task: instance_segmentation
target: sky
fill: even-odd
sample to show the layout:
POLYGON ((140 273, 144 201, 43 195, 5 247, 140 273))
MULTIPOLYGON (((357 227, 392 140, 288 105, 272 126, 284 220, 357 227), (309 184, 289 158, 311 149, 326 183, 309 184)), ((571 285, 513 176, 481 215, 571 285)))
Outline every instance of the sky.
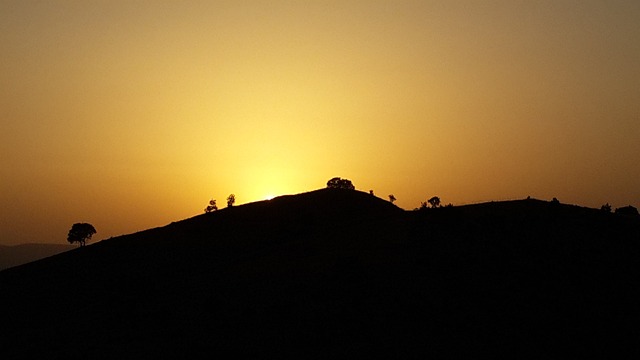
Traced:
POLYGON ((90 222, 97 230, 94 241, 159 226, 200 214, 213 197, 224 208, 228 194, 234 193, 239 204, 323 188, 335 176, 350 179, 357 188, 385 199, 393 193, 397 205, 409 211, 434 195, 453 205, 531 197, 590 207, 640 205, 640 2, 633 0, 456 0, 222 1, 104 0, 60 1, 0 0, 0 246, 24 243, 64 243, 73 222, 90 222))

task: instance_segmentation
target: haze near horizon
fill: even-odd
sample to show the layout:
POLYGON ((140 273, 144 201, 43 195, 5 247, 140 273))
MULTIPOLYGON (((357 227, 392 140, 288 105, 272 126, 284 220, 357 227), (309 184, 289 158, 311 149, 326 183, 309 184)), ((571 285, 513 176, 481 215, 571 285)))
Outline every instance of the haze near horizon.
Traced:
POLYGON ((412 209, 435 194, 445 203, 460 204, 531 196, 594 207, 640 205, 640 141, 640 4, 636 1, 369 1, 49 1, 0 1, 0 110, 0 182, 2 198, 0 245, 34 242, 63 243, 73 222, 89 222, 97 228, 96 240, 162 225, 201 213, 211 197, 223 208, 227 195, 235 193, 239 204, 321 188, 334 176, 350 179, 359 191, 373 190, 382 199, 393 193, 401 208, 412 209))

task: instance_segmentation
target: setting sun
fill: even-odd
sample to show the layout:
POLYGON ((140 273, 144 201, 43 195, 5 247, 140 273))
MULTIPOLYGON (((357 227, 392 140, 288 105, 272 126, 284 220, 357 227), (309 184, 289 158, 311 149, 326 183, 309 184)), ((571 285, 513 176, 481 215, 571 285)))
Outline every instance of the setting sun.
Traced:
POLYGON ((399 206, 410 210, 436 194, 446 203, 460 204, 531 196, 594 207, 640 205, 640 141, 640 46, 640 7, 637 1, 522 2, 436 1, 202 1, 70 2, 57 0, 44 2, 5 1, 0 3, 1 90, 0 173, 3 200, 0 244, 62 241, 71 223, 90 222, 96 226, 98 239, 158 226, 200 213, 212 196, 220 205, 233 192, 239 204, 318 189, 335 175, 351 179, 357 189, 385 198, 393 193, 399 206))

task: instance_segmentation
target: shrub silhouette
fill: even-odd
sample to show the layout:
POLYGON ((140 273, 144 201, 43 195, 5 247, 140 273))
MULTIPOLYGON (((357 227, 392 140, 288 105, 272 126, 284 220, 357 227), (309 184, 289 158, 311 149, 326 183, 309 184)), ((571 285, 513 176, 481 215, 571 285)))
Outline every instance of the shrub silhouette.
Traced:
POLYGON ((232 207, 234 204, 236 199, 234 194, 230 194, 227 199, 227 205, 228 207, 232 207))
POLYGON ((389 196, 389 200, 392 204, 395 200, 396 202, 396 199, 394 195, 392 194, 390 194, 389 196))
POLYGON ((355 187, 350 180, 346 179, 342 179, 339 177, 334 177, 327 182, 327 188, 336 189, 340 189, 355 190, 355 187))
POLYGON ((604 212, 606 212, 610 213, 612 210, 611 204, 607 203, 601 206, 601 210, 604 212))
POLYGON ((96 232, 95 228, 91 224, 85 223, 74 223, 68 234, 67 241, 72 244, 75 242, 79 243, 81 247, 85 246, 87 240, 90 240, 91 238, 96 232))
POLYGON ((441 202, 439 197, 435 196, 428 200, 428 202, 431 206, 432 208, 436 208, 440 206, 440 202, 441 202))
POLYGON ((204 209, 205 213, 207 213, 218 210, 217 206, 216 201, 215 199, 211 199, 208 206, 204 209))
POLYGON ((625 207, 620 208, 616 208, 615 213, 617 214, 631 216, 636 216, 640 215, 637 209, 637 208, 634 207, 630 205, 625 207))

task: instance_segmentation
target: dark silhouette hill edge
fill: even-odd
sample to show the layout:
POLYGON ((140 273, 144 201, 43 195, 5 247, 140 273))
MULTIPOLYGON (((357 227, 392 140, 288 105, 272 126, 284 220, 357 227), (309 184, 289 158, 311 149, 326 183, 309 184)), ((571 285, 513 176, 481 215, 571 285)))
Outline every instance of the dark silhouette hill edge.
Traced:
POLYGON ((52 357, 134 357, 152 354, 173 357, 189 354, 262 356, 287 354, 321 358, 341 354, 393 354, 397 356, 508 354, 542 357, 593 354, 605 356, 612 348, 634 350, 638 334, 636 304, 640 231, 640 220, 586 208, 531 199, 406 211, 384 200, 358 191, 325 189, 227 208, 140 232, 103 241, 59 255, 0 272, 1 308, 12 310, 4 313, 3 337, 10 346, 0 349, 0 358, 45 354, 52 357), (69 333, 93 334, 81 341, 67 337, 69 333))

